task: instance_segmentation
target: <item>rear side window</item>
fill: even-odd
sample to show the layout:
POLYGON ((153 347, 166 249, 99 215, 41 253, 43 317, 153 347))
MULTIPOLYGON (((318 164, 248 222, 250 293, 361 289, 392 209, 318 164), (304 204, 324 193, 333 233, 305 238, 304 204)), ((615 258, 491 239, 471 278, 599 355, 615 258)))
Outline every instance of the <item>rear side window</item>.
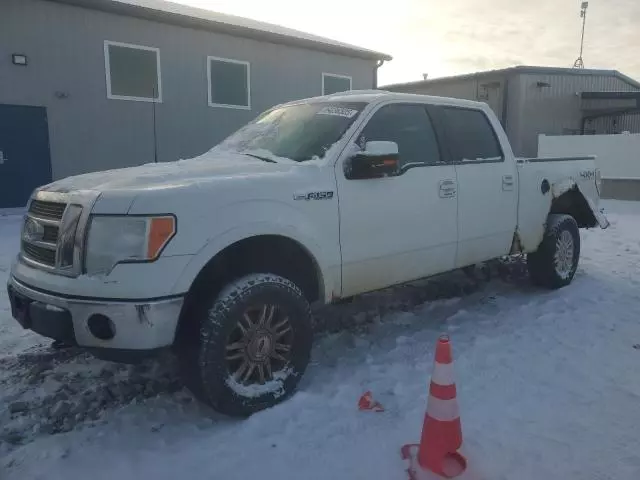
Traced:
POLYGON ((445 124, 450 151, 454 162, 469 162, 487 160, 503 160, 504 156, 494 130, 485 114, 479 110, 445 107, 443 111, 443 117, 445 124))
POLYGON ((423 105, 393 104, 380 108, 368 122, 358 139, 359 146, 363 149, 367 141, 392 141, 397 143, 398 147, 401 167, 408 164, 440 164, 441 160, 438 145, 430 119, 423 105))

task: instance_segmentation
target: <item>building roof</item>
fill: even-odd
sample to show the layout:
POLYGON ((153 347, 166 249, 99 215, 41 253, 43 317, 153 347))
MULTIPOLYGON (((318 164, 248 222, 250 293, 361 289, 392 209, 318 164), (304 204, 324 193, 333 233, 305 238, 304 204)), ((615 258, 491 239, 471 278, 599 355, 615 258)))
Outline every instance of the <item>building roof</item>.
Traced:
POLYGON ((616 70, 592 69, 563 68, 559 67, 526 66, 516 66, 508 68, 486 71, 454 76, 443 77, 411 82, 386 85, 380 88, 397 88, 436 84, 462 80, 479 79, 486 77, 500 75, 525 74, 552 75, 600 75, 613 76, 634 87, 640 89, 640 83, 625 75, 616 70))
POLYGON ((182 26, 189 28, 196 28, 273 43, 288 45, 352 57, 374 60, 391 60, 392 56, 288 28, 241 17, 219 13, 162 0, 49 0, 59 3, 68 4, 123 15, 182 26))

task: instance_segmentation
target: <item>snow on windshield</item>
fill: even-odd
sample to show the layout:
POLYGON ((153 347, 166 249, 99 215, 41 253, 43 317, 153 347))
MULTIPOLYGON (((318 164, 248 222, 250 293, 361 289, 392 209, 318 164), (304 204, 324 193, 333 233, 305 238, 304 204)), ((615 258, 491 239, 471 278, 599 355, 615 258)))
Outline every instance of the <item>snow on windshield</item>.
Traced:
POLYGON ((230 151, 254 155, 270 160, 289 159, 299 162, 323 157, 327 150, 338 141, 355 120, 366 104, 359 102, 344 102, 334 103, 320 102, 318 103, 307 103, 281 107, 267 112, 229 137, 211 151, 230 151))

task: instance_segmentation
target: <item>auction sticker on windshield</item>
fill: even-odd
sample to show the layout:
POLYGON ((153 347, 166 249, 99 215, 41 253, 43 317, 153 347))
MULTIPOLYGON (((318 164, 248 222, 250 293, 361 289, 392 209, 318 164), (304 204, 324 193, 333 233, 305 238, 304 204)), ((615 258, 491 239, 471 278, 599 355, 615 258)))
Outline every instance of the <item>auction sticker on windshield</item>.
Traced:
POLYGON ((328 106, 324 107, 317 112, 318 115, 326 115, 339 116, 343 117, 350 118, 354 117, 358 112, 358 110, 351 109, 342 107, 328 106))

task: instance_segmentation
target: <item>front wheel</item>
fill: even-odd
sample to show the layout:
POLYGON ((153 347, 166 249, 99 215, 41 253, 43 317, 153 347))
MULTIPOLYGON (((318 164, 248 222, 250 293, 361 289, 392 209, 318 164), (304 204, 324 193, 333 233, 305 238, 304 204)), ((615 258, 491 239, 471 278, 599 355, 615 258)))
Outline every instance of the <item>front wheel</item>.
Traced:
POLYGON ((215 299, 205 300, 199 316, 199 339, 192 343, 192 348, 182 350, 180 357, 183 376, 188 388, 202 401, 222 413, 234 416, 246 416, 281 402, 293 393, 309 362, 312 339, 311 314, 309 304, 298 287, 287 279, 271 274, 253 274, 234 281, 223 289, 215 299))
POLYGON ((564 214, 551 214, 548 218, 547 225, 543 240, 537 251, 527 255, 527 265, 532 282, 537 285, 552 289, 560 288, 571 283, 577 269, 580 253, 580 238, 578 226, 575 220, 572 216, 564 214))

